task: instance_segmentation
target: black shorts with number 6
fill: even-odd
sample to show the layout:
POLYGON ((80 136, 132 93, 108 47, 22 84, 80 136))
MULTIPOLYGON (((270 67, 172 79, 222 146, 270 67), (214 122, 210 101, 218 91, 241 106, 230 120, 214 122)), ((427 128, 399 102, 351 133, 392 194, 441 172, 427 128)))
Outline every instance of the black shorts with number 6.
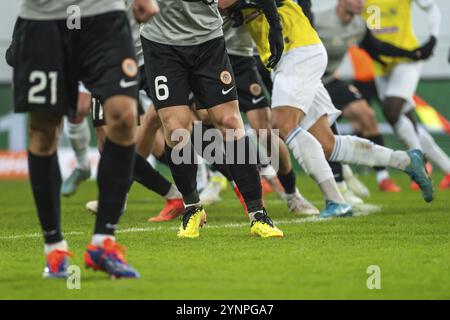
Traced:
POLYGON ((78 88, 78 81, 82 81, 88 90, 103 103, 107 99, 113 96, 124 95, 137 98, 138 86, 138 72, 130 25, 125 12, 121 11, 115 11, 82 19, 80 29, 69 29, 65 20, 37 21, 18 18, 14 32, 14 51, 12 59, 14 72, 15 112, 42 112, 63 115, 74 116, 76 111, 78 88))
POLYGON ((157 43, 141 37, 144 54, 146 72, 152 100, 157 109, 190 104, 189 94, 193 93, 199 109, 207 109, 230 101, 237 100, 237 95, 235 81, 230 62, 227 54, 223 37, 217 38, 198 45, 188 46, 176 46, 157 43))

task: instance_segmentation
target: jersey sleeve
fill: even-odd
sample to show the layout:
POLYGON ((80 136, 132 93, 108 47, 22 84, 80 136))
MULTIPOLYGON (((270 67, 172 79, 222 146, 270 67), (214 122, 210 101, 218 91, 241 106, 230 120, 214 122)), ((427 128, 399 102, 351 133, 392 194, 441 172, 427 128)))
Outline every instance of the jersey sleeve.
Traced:
POLYGON ((430 27, 431 35, 436 37, 437 38, 439 36, 441 24, 441 13, 439 8, 436 3, 432 0, 414 0, 414 1, 421 9, 426 11, 428 16, 428 22, 430 27))

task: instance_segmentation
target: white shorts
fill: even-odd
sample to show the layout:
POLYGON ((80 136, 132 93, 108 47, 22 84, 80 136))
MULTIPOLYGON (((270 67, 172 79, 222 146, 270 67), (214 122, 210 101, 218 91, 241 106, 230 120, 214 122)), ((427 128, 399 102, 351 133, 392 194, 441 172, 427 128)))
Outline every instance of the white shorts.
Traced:
POLYGON ((324 115, 328 115, 328 119, 331 126, 337 119, 341 113, 333 104, 328 92, 325 88, 321 80, 327 66, 328 58, 325 47, 321 44, 301 47, 294 49, 283 55, 278 65, 272 73, 273 86, 272 99, 272 108, 285 106, 294 107, 302 110, 305 116, 300 125, 303 129, 308 130, 324 115))
POLYGON ((404 106, 403 112, 408 112, 414 108, 415 104, 413 98, 420 80, 423 63, 421 62, 413 62, 409 63, 403 63, 399 64, 388 74, 384 76, 376 77, 375 80, 376 85, 380 99, 383 100, 387 97, 403 98, 409 103, 404 106))

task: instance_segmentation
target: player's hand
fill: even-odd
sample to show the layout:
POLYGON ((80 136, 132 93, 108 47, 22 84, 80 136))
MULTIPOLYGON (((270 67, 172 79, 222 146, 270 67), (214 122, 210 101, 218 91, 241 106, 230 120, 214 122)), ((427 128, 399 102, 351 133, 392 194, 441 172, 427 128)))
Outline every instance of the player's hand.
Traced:
POLYGON ((284 50, 284 40, 282 30, 282 28, 270 28, 269 35, 269 39, 271 55, 268 61, 267 68, 273 69, 277 65, 281 58, 284 50))
POLYGON ((435 47, 437 43, 437 41, 436 37, 432 36, 431 36, 427 43, 426 43, 421 47, 416 50, 415 51, 415 55, 417 58, 417 60, 426 60, 430 58, 433 55, 435 47))
POLYGON ((133 10, 136 20, 140 23, 144 23, 149 21, 151 17, 156 16, 159 12, 159 7, 156 0, 134 0, 133 10))

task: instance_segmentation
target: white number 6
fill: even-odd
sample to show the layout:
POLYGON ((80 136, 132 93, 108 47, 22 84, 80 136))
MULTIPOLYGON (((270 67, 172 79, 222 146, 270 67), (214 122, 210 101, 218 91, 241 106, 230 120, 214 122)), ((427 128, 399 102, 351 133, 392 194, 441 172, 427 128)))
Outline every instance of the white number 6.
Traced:
POLYGON ((155 79, 155 88, 156 96, 159 101, 163 101, 168 99, 169 97, 169 88, 166 84, 168 80, 167 81, 167 77, 163 76, 157 76, 155 79), (162 95, 161 93, 162 90, 162 95))

